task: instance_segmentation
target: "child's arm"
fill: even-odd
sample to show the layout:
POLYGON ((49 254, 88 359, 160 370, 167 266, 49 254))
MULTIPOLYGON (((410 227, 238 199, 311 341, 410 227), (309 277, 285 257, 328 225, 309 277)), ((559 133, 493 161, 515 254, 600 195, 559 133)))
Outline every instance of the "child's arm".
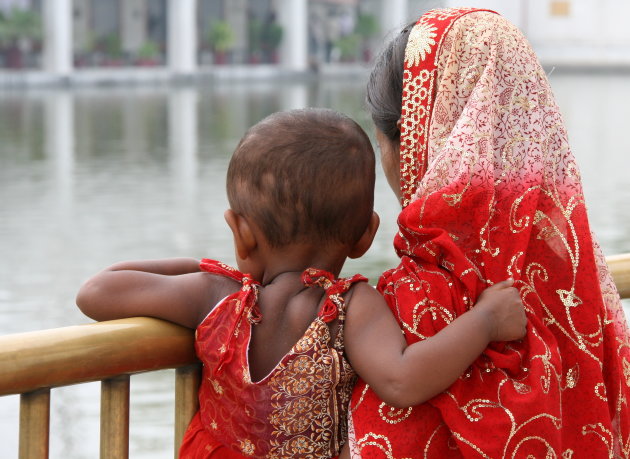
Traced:
POLYGON ((474 361, 484 350, 491 341, 508 341, 521 338, 526 334, 526 319, 523 306, 517 289, 511 287, 513 280, 498 283, 485 290, 474 307, 457 318, 434 336, 408 346, 394 317, 380 294, 367 284, 357 284, 349 303, 344 335, 346 354, 352 366, 362 379, 367 382, 382 400, 393 407, 405 407, 420 404, 447 389, 474 361))
POLYGON ((130 261, 115 264, 98 273, 84 283, 77 294, 76 303, 83 313, 98 321, 140 316, 148 316, 160 318, 194 329, 220 299, 238 289, 238 284, 230 280, 199 271, 199 261, 191 258, 175 258, 160 260, 130 261))

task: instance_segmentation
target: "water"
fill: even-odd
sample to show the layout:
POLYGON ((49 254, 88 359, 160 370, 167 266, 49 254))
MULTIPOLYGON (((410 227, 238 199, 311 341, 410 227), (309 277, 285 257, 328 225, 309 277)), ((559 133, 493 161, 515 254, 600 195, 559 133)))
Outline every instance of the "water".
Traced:
MULTIPOLYGON (((208 256, 234 263, 229 232, 221 214, 228 204, 224 195, 224 173, 231 153, 245 129, 273 111, 304 106, 327 106, 347 113, 373 134, 362 104, 362 80, 275 85, 270 83, 226 84, 213 87, 187 88, 100 89, 68 91, 38 91, 0 94, 0 335, 90 322, 74 306, 74 294, 84 279, 106 265, 124 259, 182 256, 208 256)), ((630 168, 630 138, 625 133, 630 114, 630 87, 628 75, 552 73, 552 85, 565 117, 573 149, 581 166, 592 226, 607 254, 630 252, 630 188, 627 175, 630 168)), ((132 376, 131 458, 172 458, 173 371, 132 376)), ((99 404, 98 383, 53 390, 51 410, 51 458, 89 458, 98 456, 99 404)), ((361 272, 373 279, 397 261, 391 246, 398 206, 382 175, 377 178, 376 210, 381 216, 382 225, 374 246, 363 259, 349 261, 344 273, 361 272)), ((0 398, 0 457, 17 457, 18 399, 14 396, 0 398)))

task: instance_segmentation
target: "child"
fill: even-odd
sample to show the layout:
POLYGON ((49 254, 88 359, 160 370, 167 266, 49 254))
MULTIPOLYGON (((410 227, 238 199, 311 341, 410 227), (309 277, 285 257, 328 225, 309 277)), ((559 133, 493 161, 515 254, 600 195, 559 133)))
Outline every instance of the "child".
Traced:
POLYGON ((508 279, 485 290, 475 306, 434 337, 409 347, 383 298, 359 276, 337 279, 346 258, 360 257, 369 249, 380 221, 373 211, 374 155, 369 139, 354 121, 329 109, 306 109, 273 114, 250 129, 238 145, 228 168, 227 189, 230 206, 224 216, 233 234, 238 271, 216 261, 185 259, 117 263, 88 280, 77 295, 77 304, 85 314, 97 320, 137 316, 154 316, 196 329, 196 351, 204 366, 199 396, 200 408, 185 436, 179 457, 337 457, 346 439, 346 416, 356 371, 390 406, 405 407, 423 402, 450 386, 492 341, 517 339, 524 336, 526 321, 520 297, 508 279))

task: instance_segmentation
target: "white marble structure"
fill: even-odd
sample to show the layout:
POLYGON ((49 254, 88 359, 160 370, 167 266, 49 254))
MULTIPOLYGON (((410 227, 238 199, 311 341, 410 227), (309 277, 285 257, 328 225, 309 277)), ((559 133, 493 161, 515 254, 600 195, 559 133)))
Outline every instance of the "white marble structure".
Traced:
MULTIPOLYGON (((535 50, 541 62, 546 66, 587 67, 630 67, 630 29, 627 25, 627 19, 630 14, 630 3, 613 0, 467 0, 467 6, 472 6, 493 9, 506 17, 523 31, 535 50)), ((445 0, 446 6, 460 6, 461 2, 454 0, 445 0)))

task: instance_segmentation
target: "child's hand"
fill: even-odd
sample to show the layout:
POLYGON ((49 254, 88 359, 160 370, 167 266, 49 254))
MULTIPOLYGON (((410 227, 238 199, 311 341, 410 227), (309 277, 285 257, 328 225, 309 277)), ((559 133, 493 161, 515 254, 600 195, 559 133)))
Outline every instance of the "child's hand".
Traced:
POLYGON ((526 329, 527 319, 524 311, 524 307, 518 290, 512 286, 514 282, 512 278, 493 285, 482 292, 474 308, 477 308, 487 313, 490 320, 490 341, 510 341, 522 338, 526 333, 526 329))

